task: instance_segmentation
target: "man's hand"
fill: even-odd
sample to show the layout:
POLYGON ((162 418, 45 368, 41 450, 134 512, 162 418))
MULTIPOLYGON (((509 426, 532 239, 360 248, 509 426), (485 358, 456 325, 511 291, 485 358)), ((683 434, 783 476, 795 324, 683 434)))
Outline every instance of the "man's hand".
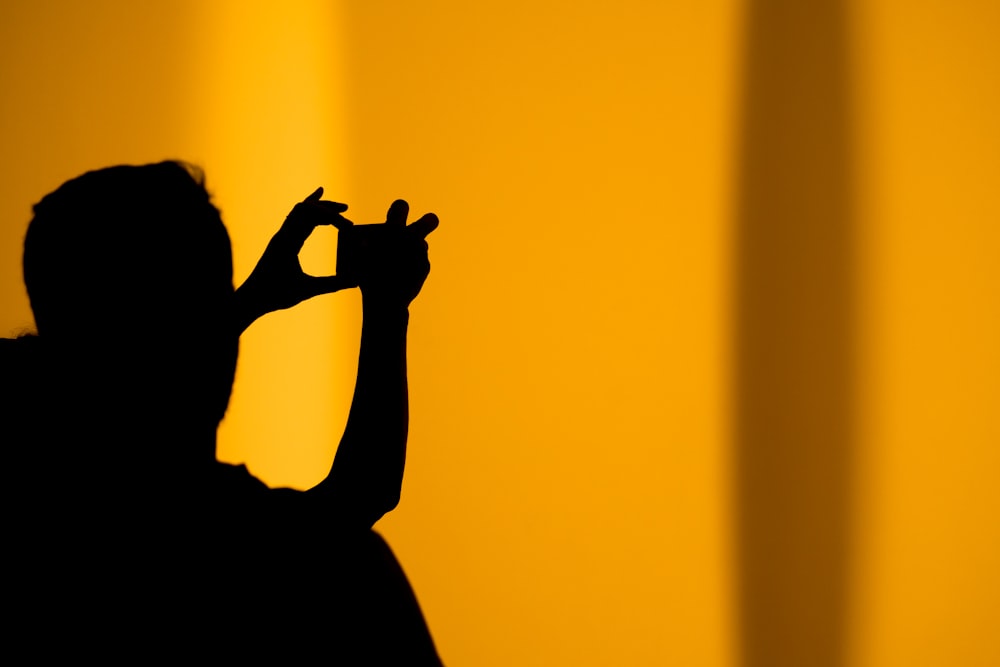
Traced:
POLYGON ((321 200, 324 188, 319 188, 303 201, 296 205, 272 238, 249 277, 236 291, 236 323, 241 333, 256 319, 267 313, 288 308, 315 296, 357 286, 337 276, 316 277, 306 274, 301 267, 298 255, 306 240, 318 225, 332 225, 338 229, 349 227, 352 223, 341 215, 348 207, 344 204, 321 200))
POLYGON ((405 200, 396 200, 389 208, 384 224, 398 229, 399 233, 391 235, 392 241, 375 253, 373 266, 369 267, 360 280, 360 285, 366 304, 376 303, 381 306, 398 306, 407 307, 420 291, 429 273, 428 246, 426 238, 439 224, 437 216, 430 212, 407 226, 409 207, 405 200))

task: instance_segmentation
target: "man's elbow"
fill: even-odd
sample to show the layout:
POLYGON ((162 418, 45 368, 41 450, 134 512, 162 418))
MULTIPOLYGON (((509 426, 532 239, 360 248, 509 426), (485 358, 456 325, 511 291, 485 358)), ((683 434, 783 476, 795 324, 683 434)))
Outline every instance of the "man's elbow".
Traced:
POLYGON ((376 504, 380 511, 379 518, 390 512, 396 508, 400 501, 400 493, 398 489, 384 493, 378 500, 376 504))
POLYGON ((400 495, 398 491, 396 492, 386 493, 370 498, 366 504, 366 511, 363 513, 362 522, 366 527, 372 527, 385 515, 393 510, 398 506, 400 499, 400 495))

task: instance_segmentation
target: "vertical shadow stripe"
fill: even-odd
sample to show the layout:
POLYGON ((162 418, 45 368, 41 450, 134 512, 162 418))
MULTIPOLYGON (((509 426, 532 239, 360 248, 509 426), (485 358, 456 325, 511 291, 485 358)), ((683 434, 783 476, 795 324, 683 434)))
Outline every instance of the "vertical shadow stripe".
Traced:
POLYGON ((746 667, 835 667, 843 664, 851 475, 853 351, 851 154, 845 5, 837 0, 753 0, 747 16, 736 239, 735 422, 738 570, 742 664, 746 667))

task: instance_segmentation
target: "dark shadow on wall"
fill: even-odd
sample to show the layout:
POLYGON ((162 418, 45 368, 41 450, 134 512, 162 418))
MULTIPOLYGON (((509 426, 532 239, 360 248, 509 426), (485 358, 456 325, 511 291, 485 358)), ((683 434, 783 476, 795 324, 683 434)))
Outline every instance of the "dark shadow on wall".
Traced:
POLYGON ((844 664, 853 450, 852 391, 854 380, 853 232, 851 178, 851 113, 845 3, 838 0, 753 0, 748 7, 745 41, 736 269, 736 506, 740 597, 740 649, 744 667, 837 667, 844 664))

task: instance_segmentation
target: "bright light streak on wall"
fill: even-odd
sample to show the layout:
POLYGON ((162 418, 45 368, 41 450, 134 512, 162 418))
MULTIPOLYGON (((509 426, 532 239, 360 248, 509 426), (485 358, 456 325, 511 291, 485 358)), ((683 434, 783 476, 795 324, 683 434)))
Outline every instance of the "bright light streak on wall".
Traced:
MULTIPOLYGON (((191 126, 198 152, 190 158, 205 167, 209 184, 233 237, 236 280, 244 278, 292 205, 323 185, 328 199, 347 200, 347 167, 342 134, 342 78, 337 4, 320 0, 290 3, 246 2, 234 0, 204 3, 196 20, 197 47, 189 56, 200 65, 196 74, 199 115, 191 126)), ((291 311, 272 314, 258 321, 242 338, 239 368, 230 411, 220 431, 219 459, 247 463, 251 471, 272 485, 311 486, 325 476, 344 425, 353 387, 360 322, 356 292, 319 297, 291 311)), ((303 250, 303 267, 315 274, 335 272, 335 231, 320 227, 303 250)))

